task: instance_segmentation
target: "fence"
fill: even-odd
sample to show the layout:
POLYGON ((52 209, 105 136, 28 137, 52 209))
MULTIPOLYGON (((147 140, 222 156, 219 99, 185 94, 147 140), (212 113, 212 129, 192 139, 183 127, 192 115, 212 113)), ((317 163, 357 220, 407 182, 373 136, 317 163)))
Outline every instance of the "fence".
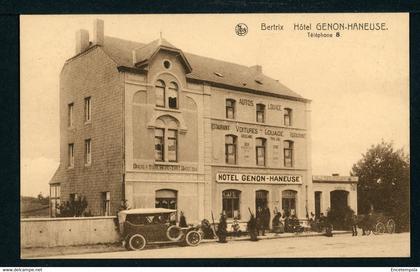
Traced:
POLYGON ((106 216, 102 217, 91 217, 49 218, 21 219, 21 248, 38 247, 52 247, 59 246, 82 245, 117 242, 119 239, 118 229, 115 223, 115 216, 106 216))

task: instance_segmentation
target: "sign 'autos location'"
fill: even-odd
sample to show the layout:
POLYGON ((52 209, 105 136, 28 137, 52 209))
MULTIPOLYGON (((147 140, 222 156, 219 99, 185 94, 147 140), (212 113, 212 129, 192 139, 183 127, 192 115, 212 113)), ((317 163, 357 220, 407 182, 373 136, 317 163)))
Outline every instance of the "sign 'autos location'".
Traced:
POLYGON ((302 176, 296 175, 271 175, 249 174, 227 173, 216 173, 216 181, 222 183, 255 183, 264 184, 262 183, 271 184, 302 184, 302 176))

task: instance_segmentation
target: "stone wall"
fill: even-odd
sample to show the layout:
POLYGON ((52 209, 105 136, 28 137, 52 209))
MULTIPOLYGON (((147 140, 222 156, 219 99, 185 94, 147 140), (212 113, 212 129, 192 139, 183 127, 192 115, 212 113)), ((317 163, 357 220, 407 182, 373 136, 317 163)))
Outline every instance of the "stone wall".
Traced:
POLYGON ((103 243, 111 243, 119 241, 119 235, 117 227, 115 223, 116 216, 108 216, 104 217, 88 217, 66 218, 48 218, 26 219, 21 219, 21 248, 44 247, 67 246, 78 245, 83 245, 103 243))

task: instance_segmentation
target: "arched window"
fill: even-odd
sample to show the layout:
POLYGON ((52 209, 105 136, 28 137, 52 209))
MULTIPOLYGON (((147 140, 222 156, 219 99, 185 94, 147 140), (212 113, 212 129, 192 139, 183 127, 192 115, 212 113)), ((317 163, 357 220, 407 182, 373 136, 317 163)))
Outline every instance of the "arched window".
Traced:
POLYGON ((224 190, 222 193, 223 204, 222 208, 228 218, 235 218, 240 219, 240 197, 241 191, 237 190, 224 190))
POLYGON ((226 135, 225 138, 225 160, 226 164, 236 164, 236 155, 237 137, 234 135, 226 135))
POLYGON ((226 99, 226 118, 229 119, 235 119, 235 107, 236 101, 232 99, 226 99))
POLYGON ((296 214, 296 202, 297 192, 293 190, 286 190, 282 192, 282 208, 286 214, 286 215, 290 215, 294 213, 296 214))
POLYGON ((155 195, 155 207, 158 208, 177 209, 177 191, 173 190, 166 189, 162 189, 160 190, 156 190, 155 195))
POLYGON ((266 158, 266 139, 262 138, 256 138, 256 165, 261 166, 265 166, 266 158))
POLYGON ((178 85, 174 82, 170 82, 168 90, 168 104, 169 108, 174 108, 174 109, 178 108, 178 89, 178 85))
POLYGON ((294 145, 293 141, 286 140, 285 142, 284 140, 284 166, 287 167, 293 167, 293 151, 294 145))
POLYGON ((292 109, 288 108, 285 108, 284 111, 284 125, 287 126, 292 126, 292 109))
POLYGON ((170 116, 164 116, 157 119, 157 127, 155 127, 155 161, 159 161, 178 162, 178 128, 179 124, 177 120, 170 116))
POLYGON ((257 104, 256 107, 256 121, 259 123, 264 123, 265 121, 265 105, 263 104, 257 104))
POLYGON ((155 92, 156 102, 156 106, 163 107, 165 107, 165 86, 166 88, 165 82, 161 80, 157 80, 155 86, 155 92))

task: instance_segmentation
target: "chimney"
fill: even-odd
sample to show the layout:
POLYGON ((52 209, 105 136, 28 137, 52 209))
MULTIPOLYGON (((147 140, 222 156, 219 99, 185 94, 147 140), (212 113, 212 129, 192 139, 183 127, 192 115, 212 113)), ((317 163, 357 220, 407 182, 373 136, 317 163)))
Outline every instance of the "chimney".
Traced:
POLYGON ((262 66, 260 65, 256 65, 249 67, 254 70, 259 74, 263 73, 262 72, 262 66))
POLYGON ((104 44, 104 21, 100 19, 96 19, 94 20, 93 35, 93 44, 96 45, 103 46, 104 44))
POLYGON ((89 33, 87 30, 81 29, 76 32, 76 55, 81 53, 86 50, 89 46, 89 33))

